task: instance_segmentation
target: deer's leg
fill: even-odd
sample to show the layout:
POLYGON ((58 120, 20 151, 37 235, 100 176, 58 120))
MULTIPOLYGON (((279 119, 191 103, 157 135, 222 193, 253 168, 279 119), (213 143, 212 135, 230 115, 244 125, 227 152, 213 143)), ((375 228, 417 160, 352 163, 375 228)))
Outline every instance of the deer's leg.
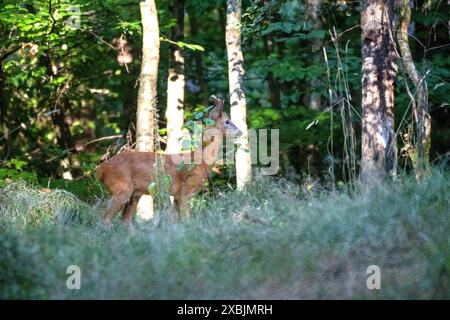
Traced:
POLYGON ((177 203, 177 212, 178 216, 176 222, 180 218, 186 219, 189 218, 190 214, 189 201, 188 201, 190 197, 187 195, 183 194, 175 198, 175 202, 177 203))
POLYGON ((131 189, 129 190, 125 190, 114 194, 111 199, 110 202, 109 206, 106 212, 103 217, 103 223, 106 225, 111 225, 112 221, 116 215, 122 208, 122 207, 128 203, 132 194, 133 190, 131 189))
POLYGON ((142 194, 137 192, 134 192, 130 200, 123 210, 122 216, 124 223, 128 225, 130 227, 132 223, 132 219, 133 215, 136 211, 139 199, 140 198, 142 194))
POLYGON ((190 210, 188 198, 184 198, 183 204, 180 208, 180 214, 184 219, 188 219, 190 216, 190 210))
POLYGON ((173 201, 171 214, 172 216, 172 221, 174 222, 178 222, 180 217, 180 208, 179 197, 175 196, 173 201))

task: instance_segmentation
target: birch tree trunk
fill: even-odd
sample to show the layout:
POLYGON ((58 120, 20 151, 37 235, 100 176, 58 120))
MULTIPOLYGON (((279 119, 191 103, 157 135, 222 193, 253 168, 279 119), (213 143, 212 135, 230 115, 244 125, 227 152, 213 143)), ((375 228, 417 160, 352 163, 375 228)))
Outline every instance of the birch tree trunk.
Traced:
MULTIPOLYGON (((156 6, 154 0, 147 0, 140 3, 140 8, 143 31, 142 66, 139 81, 139 86, 137 103, 136 138, 136 150, 143 152, 150 152, 154 151, 154 143, 156 135, 155 124, 157 89, 157 80, 159 57, 159 30, 156 6)), ((139 201, 137 212, 138 216, 145 220, 153 218, 153 198, 148 195, 143 195, 139 201)))
POLYGON ((157 92, 157 78, 159 58, 159 30, 155 0, 147 0, 140 3, 140 8, 142 20, 143 32, 142 65, 140 74, 137 107, 136 142, 136 148, 138 151, 149 152, 154 151, 155 131, 155 119, 157 92))
POLYGON ((408 31, 411 15, 410 0, 402 0, 400 11, 401 20, 399 28, 398 37, 397 35, 403 65, 405 70, 415 87, 416 91, 416 95, 412 99, 413 118, 416 124, 415 129, 415 148, 413 160, 413 165, 417 179, 421 179, 429 170, 429 152, 431 141, 431 120, 428 108, 428 91, 426 83, 417 70, 413 60, 409 44, 408 35, 408 31))
POLYGON ((241 191, 251 179, 251 161, 248 134, 248 130, 246 120, 246 103, 244 83, 244 79, 243 56, 241 46, 241 0, 227 0, 226 38, 228 61, 229 87, 230 94, 231 116, 231 121, 242 131, 242 135, 238 140, 238 146, 235 157, 236 166, 237 186, 241 191))
MULTIPOLYGON (((322 0, 306 0, 308 20, 310 22, 314 30, 320 30, 323 26, 322 22, 321 13, 322 0)), ((310 93, 308 99, 308 107, 312 109, 318 110, 322 109, 321 97, 319 93, 320 85, 320 81, 316 78, 309 81, 309 89, 310 93)), ((321 52, 323 44, 323 38, 316 38, 312 40, 311 49, 313 64, 316 65, 320 64, 321 60, 321 52)))
POLYGON ((397 68, 395 61, 395 55, 393 37, 393 13, 392 2, 388 0, 364 0, 362 4, 361 24, 362 28, 362 111, 363 115, 362 124, 362 146, 361 179, 366 180, 370 177, 381 177, 388 173, 395 174, 397 163, 397 151, 394 127, 394 80, 396 76, 397 68))
MULTIPOLYGON (((178 45, 170 44, 170 52, 168 78, 167 91, 167 106, 166 110, 167 128, 167 138, 166 153, 171 154, 181 152, 180 141, 183 135, 182 131, 184 116, 184 101, 185 79, 184 71, 185 67, 185 60, 183 51, 178 45)), ((171 13, 176 19, 176 23, 171 30, 171 40, 176 42, 184 40, 184 0, 172 0, 170 7, 171 13)))

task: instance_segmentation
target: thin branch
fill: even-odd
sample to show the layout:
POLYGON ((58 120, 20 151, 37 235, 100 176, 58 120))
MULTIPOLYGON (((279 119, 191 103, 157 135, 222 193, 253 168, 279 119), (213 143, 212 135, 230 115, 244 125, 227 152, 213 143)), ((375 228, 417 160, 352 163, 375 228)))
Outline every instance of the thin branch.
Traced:
POLYGON ((109 47, 115 51, 117 50, 117 48, 108 42, 106 41, 102 38, 92 31, 88 29, 84 28, 80 28, 80 30, 81 30, 88 33, 92 35, 103 43, 107 45, 109 47))
POLYGON ((439 46, 434 47, 427 49, 426 48, 426 52, 428 52, 432 50, 440 49, 444 47, 450 46, 450 42, 449 44, 447 44, 439 46))
MULTIPOLYGON (((94 143, 101 141, 108 140, 119 139, 123 137, 125 135, 113 135, 111 136, 107 136, 92 140, 84 144, 83 145, 83 146, 87 146, 94 143)), ((66 149, 62 154, 58 155, 57 155, 47 160, 46 159, 46 163, 52 162, 54 160, 66 155, 67 154, 76 149, 76 147, 72 147, 74 148, 66 149)))
POLYGON ((48 34, 49 35, 53 33, 54 29, 55 26, 57 21, 56 20, 53 15, 52 8, 52 0, 49 0, 49 13, 52 20, 52 23, 51 28, 48 34))

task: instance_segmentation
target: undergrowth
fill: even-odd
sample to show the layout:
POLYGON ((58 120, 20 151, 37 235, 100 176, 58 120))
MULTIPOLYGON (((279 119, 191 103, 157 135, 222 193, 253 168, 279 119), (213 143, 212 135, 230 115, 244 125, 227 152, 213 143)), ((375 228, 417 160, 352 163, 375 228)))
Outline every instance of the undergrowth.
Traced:
POLYGON ((328 298, 372 299, 389 298, 421 299, 450 298, 450 212, 449 208, 450 190, 449 174, 438 170, 418 184, 412 177, 393 182, 388 181, 366 188, 357 187, 355 191, 308 191, 281 178, 257 177, 245 191, 216 191, 214 195, 196 198, 191 219, 177 224, 135 221, 135 230, 131 234, 118 221, 110 231, 99 224, 104 202, 86 204, 64 190, 44 192, 26 183, 13 183, 0 190, 0 298, 76 299, 84 298, 219 299, 279 299, 328 298), (367 267, 375 264, 381 269, 381 290, 369 290, 366 285, 367 267), (81 270, 81 290, 69 290, 66 286, 68 265, 78 265, 81 270))

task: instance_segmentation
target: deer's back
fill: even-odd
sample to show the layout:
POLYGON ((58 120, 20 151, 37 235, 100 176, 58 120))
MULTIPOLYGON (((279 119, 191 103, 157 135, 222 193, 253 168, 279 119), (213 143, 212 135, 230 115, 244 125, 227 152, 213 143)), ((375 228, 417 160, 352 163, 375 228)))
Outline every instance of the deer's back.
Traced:
POLYGON ((151 180, 151 171, 155 162, 155 154, 151 152, 123 152, 116 155, 107 161, 98 166, 96 171, 99 178, 105 185, 111 193, 115 193, 125 189, 135 188, 147 190, 149 184, 151 180))
MULTIPOLYGON (((97 174, 99 178, 105 185, 112 194, 118 193, 132 189, 138 190, 142 193, 148 193, 148 187, 152 180, 152 172, 154 168, 156 154, 152 152, 121 152, 97 167, 97 174)), ((170 155, 165 155, 164 158, 166 174, 170 175, 172 179, 172 193, 179 193, 183 187, 185 194, 195 193, 204 186, 207 176, 207 172, 203 165, 195 166, 192 168, 186 166, 180 169, 170 155)))

